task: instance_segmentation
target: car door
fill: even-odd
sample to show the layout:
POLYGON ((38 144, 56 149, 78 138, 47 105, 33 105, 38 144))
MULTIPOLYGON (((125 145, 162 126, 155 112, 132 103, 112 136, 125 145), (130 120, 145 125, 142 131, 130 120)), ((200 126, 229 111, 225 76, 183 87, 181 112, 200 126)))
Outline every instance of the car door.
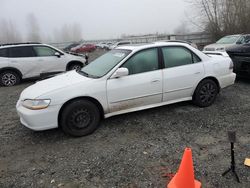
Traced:
POLYGON ((112 78, 107 80, 107 91, 108 101, 110 112, 115 112, 153 104, 162 102, 162 71, 160 68, 158 58, 158 48, 151 48, 138 52, 135 54, 120 67, 126 67, 129 71, 129 75, 124 77, 116 78, 112 78))
POLYGON ((180 100, 185 98, 189 98, 192 96, 193 92, 199 81, 203 78, 204 74, 204 67, 202 62, 200 58, 190 50, 185 47, 179 46, 170 46, 168 47, 163 47, 162 50, 164 64, 165 68, 163 71, 163 101, 180 100))
POLYGON ((24 79, 25 78, 35 77, 39 75, 39 66, 37 63, 37 59, 33 50, 32 46, 21 46, 17 47, 13 47, 9 48, 9 66, 17 68, 22 74, 24 79))
POLYGON ((37 57, 38 57, 38 63, 40 68, 39 72, 42 73, 48 73, 65 71, 66 69, 65 55, 64 55, 60 52, 50 47, 46 46, 35 46, 33 47, 37 57), (57 52, 60 56, 56 56, 55 53, 57 52))
POLYGON ((1 49, 0 50, 0 70, 2 68, 9 67, 9 61, 8 48, 3 48, 1 49))

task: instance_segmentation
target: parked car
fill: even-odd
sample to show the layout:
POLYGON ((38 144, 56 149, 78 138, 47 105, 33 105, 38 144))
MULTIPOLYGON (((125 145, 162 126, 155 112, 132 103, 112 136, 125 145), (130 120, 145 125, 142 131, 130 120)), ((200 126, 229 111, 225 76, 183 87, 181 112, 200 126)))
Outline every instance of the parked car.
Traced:
POLYGON ((70 48, 73 48, 79 45, 79 43, 73 43, 69 45, 63 49, 63 51, 68 52, 72 49, 70 48))
POLYGON ((111 47, 110 46, 114 45, 114 43, 110 42, 101 42, 103 43, 99 43, 96 45, 100 47, 98 48, 101 48, 107 50, 111 47))
POLYGON ((92 44, 83 44, 76 47, 72 48, 71 47, 71 52, 79 53, 92 52, 96 49, 96 46, 92 44))
POLYGON ((131 44, 131 42, 129 41, 122 41, 118 42, 110 46, 109 47, 110 50, 115 49, 115 48, 120 46, 125 45, 131 44))
POLYGON ((96 48, 104 49, 107 44, 108 43, 102 42, 95 44, 96 48))
POLYGON ((105 50, 109 50, 111 48, 109 47, 115 44, 111 42, 107 42, 104 46, 104 47, 105 50))
POLYGON ((232 35, 226 36, 217 41, 216 43, 205 46, 203 50, 205 53, 208 52, 215 52, 213 51, 222 52, 226 52, 226 49, 232 46, 237 45, 243 44, 247 43, 250 39, 250 34, 246 34, 242 35, 241 34, 237 35, 232 35))
POLYGON ((237 45, 234 46, 227 49, 227 52, 233 61, 234 65, 234 72, 238 75, 236 76, 250 77, 250 40, 247 44, 237 45))
POLYGON ((85 57, 68 54, 64 52, 49 45, 37 43, 16 43, 10 44, 0 45, 0 86, 12 86, 20 83, 21 80, 24 79, 36 77, 40 77, 42 73, 43 74, 53 74, 64 71, 76 69, 79 70, 85 65, 86 61, 85 57))
POLYGON ((152 44, 132 46, 122 46, 110 51, 92 62, 83 68, 79 72, 71 71, 37 83, 25 89, 21 94, 16 106, 22 124, 30 129, 38 131, 60 127, 65 133, 75 136, 82 136, 92 133, 98 126, 101 119, 125 113, 151 108, 178 102, 192 100, 197 105, 201 107, 206 107, 212 105, 221 89, 233 84, 236 76, 233 72, 233 64, 230 58, 219 57, 211 58, 190 45, 185 43, 163 42, 152 43, 152 44))

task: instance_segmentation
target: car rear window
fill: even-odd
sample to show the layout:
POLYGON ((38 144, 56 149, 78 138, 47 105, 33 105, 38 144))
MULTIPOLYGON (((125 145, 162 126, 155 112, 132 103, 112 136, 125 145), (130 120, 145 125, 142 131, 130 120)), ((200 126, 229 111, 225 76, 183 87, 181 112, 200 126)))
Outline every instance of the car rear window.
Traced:
POLYGON ((7 48, 3 48, 5 49, 0 49, 0 57, 8 57, 8 52, 7 48))
POLYGON ((9 56, 13 58, 29 57, 34 57, 35 55, 32 47, 30 46, 24 46, 20 47, 15 47, 9 48, 9 56))

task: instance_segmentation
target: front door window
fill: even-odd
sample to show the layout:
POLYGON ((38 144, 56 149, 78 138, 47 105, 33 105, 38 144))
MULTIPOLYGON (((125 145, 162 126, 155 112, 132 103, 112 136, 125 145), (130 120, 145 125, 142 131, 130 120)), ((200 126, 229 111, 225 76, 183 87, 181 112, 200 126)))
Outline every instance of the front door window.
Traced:
POLYGON ((122 67, 124 67, 128 69, 129 71, 129 75, 137 74, 152 71, 157 70, 159 69, 158 56, 158 52, 157 48, 152 48, 154 49, 149 49, 139 52, 130 58, 122 67))

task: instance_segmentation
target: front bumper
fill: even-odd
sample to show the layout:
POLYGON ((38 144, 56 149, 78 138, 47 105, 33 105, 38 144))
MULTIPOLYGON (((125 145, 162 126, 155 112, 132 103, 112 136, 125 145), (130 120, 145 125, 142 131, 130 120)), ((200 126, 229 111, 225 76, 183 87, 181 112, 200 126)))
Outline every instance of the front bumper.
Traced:
POLYGON ((248 76, 249 78, 250 74, 250 56, 233 56, 232 59, 234 63, 234 71, 237 75, 248 76))
POLYGON ((59 105, 53 106, 49 106, 48 108, 40 110, 31 110, 26 108, 21 105, 21 101, 19 100, 17 103, 16 107, 18 115, 19 115, 21 123, 22 124, 26 127, 35 131, 39 131, 51 129, 59 127, 58 126, 58 117, 59 111, 61 106, 59 105))

